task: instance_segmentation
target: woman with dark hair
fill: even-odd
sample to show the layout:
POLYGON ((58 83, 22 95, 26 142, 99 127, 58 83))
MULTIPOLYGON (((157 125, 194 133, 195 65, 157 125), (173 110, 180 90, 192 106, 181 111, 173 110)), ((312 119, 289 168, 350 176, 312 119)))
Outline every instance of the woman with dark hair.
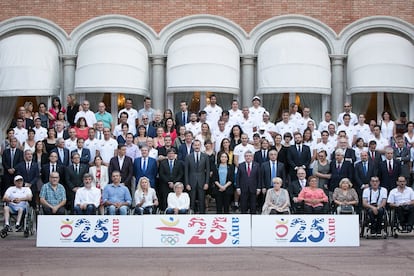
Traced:
POLYGON ((49 113, 52 115, 53 119, 50 119, 49 124, 52 128, 54 126, 55 122, 57 119, 57 115, 59 111, 61 111, 66 114, 66 110, 62 105, 59 97, 53 97, 52 100, 52 105, 49 109, 49 113))
POLYGON ((227 138, 225 138, 221 141, 220 150, 217 154, 217 159, 216 163, 219 164, 220 162, 220 157, 222 153, 226 153, 228 156, 228 164, 233 164, 233 152, 230 148, 230 140, 227 138))
POLYGON ((178 132, 176 140, 175 138, 174 146, 177 150, 178 149, 182 143, 183 144, 185 141, 185 134, 186 130, 185 126, 181 126, 178 128, 178 132))
POLYGON ((126 143, 127 135, 129 132, 129 127, 128 123, 122 123, 121 126, 121 134, 117 136, 117 139, 116 139, 119 145, 122 145, 126 143))
POLYGON ((42 102, 38 106, 38 113, 37 111, 34 118, 39 117, 41 121, 41 126, 47 129, 49 126, 49 119, 51 119, 53 120, 54 118, 47 109, 47 108, 46 104, 42 102))
POLYGON ((165 119, 164 126, 164 137, 166 136, 170 136, 172 140, 172 144, 174 144, 176 137, 177 139, 177 134, 173 118, 170 117, 170 118, 165 119))
POLYGON ((47 153, 50 154, 51 151, 55 148, 56 148, 56 140, 57 142, 56 136, 56 132, 54 128, 52 127, 50 127, 47 132, 47 138, 43 140, 45 147, 47 153))
POLYGON ((63 111, 59 111, 57 114, 57 119, 56 117, 55 126, 57 121, 58 121, 62 122, 64 129, 67 130, 70 128, 70 124, 69 123, 66 119, 65 113, 63 111))
POLYGON ((80 117, 77 122, 74 128, 76 132, 76 137, 78 138, 82 138, 85 140, 89 139, 88 138, 89 127, 88 126, 85 118, 84 117, 80 117))
POLYGON ((394 123, 391 119, 391 116, 389 112, 387 111, 383 111, 381 115, 382 119, 380 124, 381 128, 381 132, 382 136, 388 140, 390 142, 393 137, 394 129, 394 123))
MULTIPOLYGON (((13 128, 9 128, 7 131, 7 135, 4 141, 2 142, 1 147, 1 154, 3 154, 4 150, 10 148, 10 140, 13 136, 14 137, 15 132, 13 128)), ((19 147, 19 144, 16 146, 19 147)))
POLYGON ((163 117, 162 122, 164 126, 166 121, 166 120, 170 118, 172 118, 175 126, 174 118, 173 117, 173 113, 171 109, 166 109, 163 114, 163 117))
POLYGON ((309 176, 308 181, 309 185, 302 189, 298 196, 298 200, 304 202, 304 214, 322 214, 327 212, 324 209, 324 204, 328 202, 328 198, 324 191, 318 187, 318 178, 315 176, 309 176))
POLYGON ((234 149, 237 145, 241 143, 241 135, 244 133, 239 125, 234 125, 231 130, 230 133, 230 146, 231 150, 235 150, 234 149))
POLYGON ((72 95, 68 95, 66 99, 67 99, 67 120, 71 127, 75 125, 74 121, 76 114, 79 110, 80 106, 76 101, 76 99, 75 95, 71 94, 72 95))
POLYGON ((405 141, 408 148, 411 148, 414 144, 414 122, 410 121, 406 124, 407 130, 404 134, 405 141))
POLYGON ((137 129, 137 135, 134 140, 134 143, 140 148, 147 145, 147 138, 146 129, 144 125, 139 125, 137 129))
POLYGON ((23 142, 22 147, 23 152, 25 152, 27 150, 31 150, 33 154, 35 151, 35 146, 36 142, 34 138, 35 138, 35 131, 33 129, 29 129, 28 132, 28 138, 23 142))
POLYGON ((229 157, 226 152, 222 152, 218 156, 219 161, 217 166, 213 166, 213 171, 212 180, 214 185, 213 188, 213 195, 216 201, 216 208, 217 214, 229 214, 231 198, 233 194, 234 186, 233 188, 234 180, 234 165, 229 164, 229 157))
POLYGON ((361 156, 360 156, 362 151, 368 151, 368 148, 364 146, 364 141, 362 137, 357 138, 357 139, 353 148, 355 152, 356 159, 356 163, 357 162, 361 161, 361 156))

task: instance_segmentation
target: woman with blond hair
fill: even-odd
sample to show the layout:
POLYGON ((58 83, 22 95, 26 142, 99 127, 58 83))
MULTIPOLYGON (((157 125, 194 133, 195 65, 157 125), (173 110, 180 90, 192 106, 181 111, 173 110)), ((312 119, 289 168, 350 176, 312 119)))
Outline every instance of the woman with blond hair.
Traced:
POLYGON ((150 187, 150 180, 146 177, 141 177, 138 182, 138 186, 134 196, 135 202, 135 208, 134 213, 135 215, 152 214, 155 210, 155 209, 158 205, 158 199, 156 195, 156 193, 154 189, 150 187))
POLYGON ((352 185, 351 181, 347 178, 343 178, 339 183, 339 187, 334 190, 333 196, 333 200, 335 204, 337 207, 337 214, 352 213, 354 213, 354 209, 356 205, 357 206, 359 201, 358 196, 356 192, 352 187, 352 185))

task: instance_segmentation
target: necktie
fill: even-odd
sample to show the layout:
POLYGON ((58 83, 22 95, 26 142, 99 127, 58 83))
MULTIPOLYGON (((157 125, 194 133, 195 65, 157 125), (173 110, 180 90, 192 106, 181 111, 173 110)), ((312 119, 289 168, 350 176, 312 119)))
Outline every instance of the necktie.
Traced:
POLYGON ((298 153, 299 157, 301 154, 301 149, 300 145, 297 146, 298 153))
POLYGON ((262 159, 265 160, 266 156, 266 152, 264 149, 262 152, 262 159))
POLYGON ((196 153, 196 162, 198 165, 199 161, 199 153, 196 153))
POLYGON ((375 155, 374 152, 371 152, 371 157, 373 161, 375 159, 375 155))
POLYGON ((367 174, 367 167, 366 162, 363 162, 363 172, 366 177, 367 174))
POLYGON ((56 171, 56 167, 55 166, 57 165, 53 164, 52 167, 52 172, 55 172, 56 171))
POLYGON ((250 178, 251 169, 250 166, 250 163, 248 163, 248 166, 247 173, 250 178))
POLYGON ((338 164, 337 162, 337 171, 339 172, 341 167, 339 162, 338 164))
POLYGON ((59 149, 60 157, 62 164, 64 161, 64 154, 62 149, 59 149))
POLYGON ((391 166, 391 161, 388 161, 388 171, 391 175, 393 173, 392 164, 391 166))
POLYGON ((76 174, 79 174, 79 165, 75 165, 76 174))
POLYGON ((143 166, 143 171, 146 171, 147 167, 146 163, 146 159, 144 159, 143 166))
POLYGON ((183 112, 182 115, 182 120, 184 126, 186 123, 186 119, 185 112, 183 112))
POLYGON ((31 171, 30 170, 30 163, 28 161, 27 165, 26 169, 27 167, 27 172, 31 171))
POLYGON ((170 173, 172 173, 173 169, 173 162, 171 159, 169 162, 170 173))
MULTIPOLYGON (((276 177, 276 162, 272 162, 272 174, 271 172, 272 176, 271 174, 272 179, 276 177)), ((273 187, 273 182, 272 185, 273 187)))
POLYGON ((103 132, 99 131, 99 140, 103 139, 102 138, 102 133, 103 132))
POLYGON ((11 149, 11 168, 15 167, 14 166, 14 161, 15 149, 11 149))

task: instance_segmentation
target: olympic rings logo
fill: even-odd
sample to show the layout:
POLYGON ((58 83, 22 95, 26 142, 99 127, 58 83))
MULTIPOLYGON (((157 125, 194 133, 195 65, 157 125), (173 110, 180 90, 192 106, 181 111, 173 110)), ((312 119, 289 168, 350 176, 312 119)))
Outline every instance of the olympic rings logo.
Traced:
POLYGON ((173 246, 179 242, 179 237, 177 236, 162 236, 161 239, 161 243, 173 246))

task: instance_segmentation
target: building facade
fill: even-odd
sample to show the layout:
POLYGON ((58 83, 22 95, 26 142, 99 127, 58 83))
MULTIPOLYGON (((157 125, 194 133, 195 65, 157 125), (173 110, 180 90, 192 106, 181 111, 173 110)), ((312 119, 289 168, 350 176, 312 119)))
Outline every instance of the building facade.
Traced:
POLYGON ((311 107, 313 119, 320 121, 325 111, 330 110, 334 116, 342 111, 345 100, 352 103, 354 112, 367 114, 367 119, 377 119, 383 110, 388 110, 395 119, 401 110, 407 112, 409 119, 414 119, 414 1, 246 1, 25 1, 17 0, 0 2, 0 113, 2 134, 10 122, 16 106, 29 99, 36 102, 50 102, 51 96, 59 96, 64 102, 68 94, 76 94, 79 100, 90 99, 93 109, 102 99, 109 106, 112 114, 116 114, 126 98, 133 98, 137 108, 141 108, 143 97, 150 96, 156 109, 177 109, 180 100, 188 100, 191 109, 198 110, 206 105, 209 95, 214 93, 223 107, 228 109, 233 99, 238 99, 243 106, 250 106, 252 97, 259 94, 264 106, 271 112, 273 120, 278 120, 281 111, 292 102, 311 107))

